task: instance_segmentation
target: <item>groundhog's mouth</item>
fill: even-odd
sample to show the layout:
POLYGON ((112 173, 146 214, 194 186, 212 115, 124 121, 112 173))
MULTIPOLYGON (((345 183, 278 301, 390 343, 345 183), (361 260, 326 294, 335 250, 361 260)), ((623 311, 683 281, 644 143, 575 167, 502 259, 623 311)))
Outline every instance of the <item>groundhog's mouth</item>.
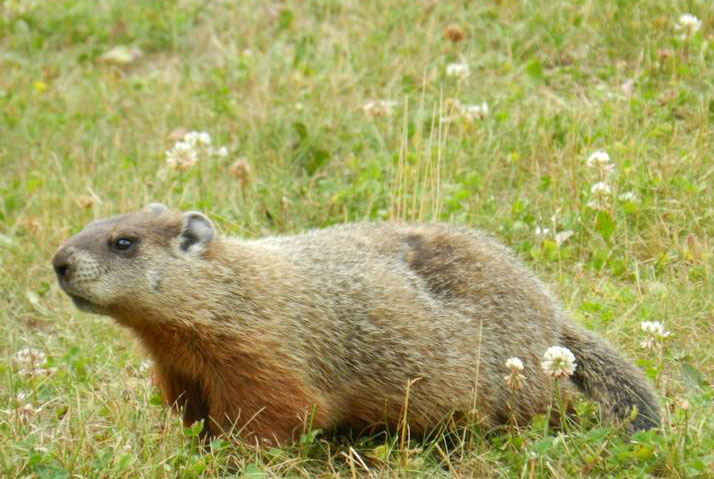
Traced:
POLYGON ((96 305, 96 304, 85 298, 72 293, 67 293, 70 297, 77 308, 82 311, 91 313, 100 314, 104 314, 101 308, 96 305))
POLYGON ((92 303, 88 300, 80 296, 70 293, 68 293, 68 294, 76 306, 80 308, 92 305, 92 303))

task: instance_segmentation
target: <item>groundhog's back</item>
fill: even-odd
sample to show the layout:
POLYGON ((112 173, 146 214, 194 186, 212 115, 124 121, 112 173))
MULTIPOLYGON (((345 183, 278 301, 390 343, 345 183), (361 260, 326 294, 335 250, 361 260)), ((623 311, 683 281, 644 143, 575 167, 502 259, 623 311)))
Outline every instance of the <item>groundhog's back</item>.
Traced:
POLYGON ((525 419, 542 410, 550 397, 549 384, 537 368, 544 350, 559 342, 562 313, 541 284, 505 247, 478 231, 439 224, 414 225, 387 223, 369 223, 318 230, 303 235, 260 239, 253 243, 281 256, 294 267, 301 282, 299 291, 309 290, 310 301, 318 306, 313 314, 286 315, 287 354, 300 358, 311 380, 340 401, 347 423, 369 423, 380 417, 398 418, 409 383, 415 381, 410 389, 410 414, 415 425, 432 423, 451 411, 466 411, 476 408, 488 422, 502 422, 511 393, 504 384, 506 358, 517 356, 526 363, 525 377, 540 378, 526 383, 520 392, 516 415, 525 419))

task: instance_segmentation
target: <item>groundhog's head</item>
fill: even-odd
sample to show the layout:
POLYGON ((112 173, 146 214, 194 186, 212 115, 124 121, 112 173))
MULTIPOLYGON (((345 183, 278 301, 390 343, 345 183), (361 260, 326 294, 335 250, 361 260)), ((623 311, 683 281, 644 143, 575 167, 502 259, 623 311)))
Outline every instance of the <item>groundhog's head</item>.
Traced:
POLYGON ((52 261, 60 286, 72 299, 77 307, 84 311, 109 315, 154 291, 160 290, 164 270, 170 265, 175 268, 185 262, 185 270, 190 271, 191 263, 202 254, 214 237, 214 229, 210 220, 201 213, 172 211, 159 204, 152 204, 140 211, 90 223, 81 232, 67 240, 58 250, 52 261))

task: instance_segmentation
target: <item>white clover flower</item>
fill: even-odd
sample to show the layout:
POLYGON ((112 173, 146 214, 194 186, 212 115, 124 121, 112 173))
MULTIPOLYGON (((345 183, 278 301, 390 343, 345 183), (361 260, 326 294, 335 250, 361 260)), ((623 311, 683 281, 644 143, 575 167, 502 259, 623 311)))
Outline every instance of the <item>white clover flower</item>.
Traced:
POLYGON ((680 16, 678 20, 675 24, 675 30, 681 32, 680 39, 685 40, 690 38, 701 28, 702 22, 695 16, 689 13, 685 13, 680 16))
POLYGON ((522 361, 520 358, 516 357, 511 357, 506 360, 506 367, 513 372, 520 372, 524 370, 524 366, 522 361))
POLYGON ((646 349, 653 349, 655 344, 670 336, 670 332, 665 330, 663 323, 656 321, 652 322, 648 321, 641 322, 641 330, 646 333, 646 338, 639 344, 646 349))
POLYGON ((450 98, 445 101, 445 109, 452 114, 448 116, 444 116, 440 118, 440 123, 450 123, 456 120, 464 120, 468 122, 472 122, 476 120, 485 118, 489 113, 489 106, 487 102, 483 102, 479 104, 470 104, 472 105, 462 104, 458 99, 450 98))
POLYGON ((591 154, 588 158, 586 163, 588 167, 596 167, 602 164, 610 163, 610 158, 608 153, 602 150, 598 150, 591 154))
POLYGON ((198 153, 192 144, 182 141, 176 142, 171 150, 166 151, 166 162, 170 168, 180 171, 186 171, 193 167, 198 160, 198 153))
POLYGON ((14 358, 15 363, 19 366, 26 369, 31 369, 45 364, 46 360, 46 356, 43 351, 31 348, 24 348, 15 353, 14 358))
POLYGON ((570 230, 565 230, 559 232, 555 234, 554 238, 557 245, 560 246, 572 236, 573 236, 574 232, 570 230))
POLYGON ((638 201, 637 195, 633 192, 624 192, 617 197, 621 201, 635 203, 638 201))
POLYGON ((199 160, 203 157, 210 156, 221 158, 226 158, 230 154, 226 146, 214 147, 211 136, 208 132, 202 131, 189 131, 180 135, 172 150, 167 153, 167 161, 172 169, 185 170, 189 169, 199 160))
POLYGON ((661 338, 665 338, 671 335, 670 331, 666 331, 662 322, 656 321, 651 322, 649 321, 645 321, 641 323, 641 329, 646 333, 653 336, 661 338))
POLYGON ((522 377, 521 373, 524 369, 523 362, 519 358, 515 357, 511 357, 506 360, 506 366, 510 371, 509 375, 504 377, 507 387, 515 391, 521 388, 522 382, 522 377))
POLYGON ((31 348, 23 348, 15 353, 14 358, 17 363, 21 363, 30 364, 34 366, 40 364, 44 364, 46 360, 46 356, 43 351, 31 348))
POLYGON ((604 178, 614 172, 615 166, 611 161, 608 153, 602 150, 598 150, 593 153, 587 158, 586 163, 588 167, 593 168, 597 170, 601 178, 604 178))
POLYGON ((606 210, 610 207, 609 201, 605 198, 594 198, 587 202, 587 206, 592 209, 597 210, 606 210))
POLYGON ((545 237, 549 235, 550 233, 550 229, 546 227, 541 227, 540 225, 536 225, 534 232, 535 235, 539 237, 545 237))
POLYGON ((598 182, 593 184, 591 188, 591 192, 595 195, 602 196, 609 196, 612 192, 610 185, 605 182, 598 182))
POLYGON ((460 80, 467 78, 471 73, 469 65, 465 63, 449 63, 446 67, 446 75, 449 77, 454 77, 460 80))
POLYGON ((37 413, 41 412, 42 408, 35 408, 29 403, 16 408, 15 413, 17 418, 20 423, 25 424, 29 423, 32 419, 37 413))
POLYGON ((393 114, 394 109, 397 105, 397 102, 392 100, 375 100, 365 103, 361 108, 362 112, 369 116, 376 117, 380 117, 389 116, 393 114))
POLYGON ((489 115, 489 106, 485 101, 480 104, 470 105, 463 105, 459 104, 457 107, 463 117, 469 121, 472 121, 476 119, 482 119, 489 115))
POLYGON ((44 352, 33 348, 24 348, 15 353, 13 360, 18 369, 18 373, 24 376, 30 377, 45 374, 51 374, 55 372, 57 368, 44 368, 47 359, 44 352))
POLYGON ((224 158, 228 157, 229 152, 228 151, 227 147, 223 146, 220 146, 222 147, 212 150, 212 154, 217 157, 224 158))
POLYGON ((184 136, 183 141, 188 144, 195 148, 200 147, 209 147, 212 143, 211 137, 209 133, 205 132, 194 131, 190 131, 184 136))
POLYGON ((544 359, 541 363, 541 367, 545 373, 556 379, 571 376, 574 372, 577 366, 575 357, 571 351, 567 348, 559 346, 552 346, 544 353, 544 359))

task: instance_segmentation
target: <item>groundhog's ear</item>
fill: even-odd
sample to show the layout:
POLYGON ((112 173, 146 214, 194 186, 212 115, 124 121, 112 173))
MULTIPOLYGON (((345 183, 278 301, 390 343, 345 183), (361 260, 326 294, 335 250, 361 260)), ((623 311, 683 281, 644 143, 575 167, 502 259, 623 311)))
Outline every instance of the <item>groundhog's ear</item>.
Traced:
POLYGON ((168 211, 168 208, 164 205, 160 203, 149 203, 151 204, 147 204, 144 208, 144 211, 146 211, 150 213, 157 214, 162 213, 168 211))
POLYGON ((179 246, 182 251, 189 252, 200 252, 214 238, 214 228, 212 222, 204 214, 197 212, 191 211, 184 213, 182 221, 182 228, 179 237, 179 246))

